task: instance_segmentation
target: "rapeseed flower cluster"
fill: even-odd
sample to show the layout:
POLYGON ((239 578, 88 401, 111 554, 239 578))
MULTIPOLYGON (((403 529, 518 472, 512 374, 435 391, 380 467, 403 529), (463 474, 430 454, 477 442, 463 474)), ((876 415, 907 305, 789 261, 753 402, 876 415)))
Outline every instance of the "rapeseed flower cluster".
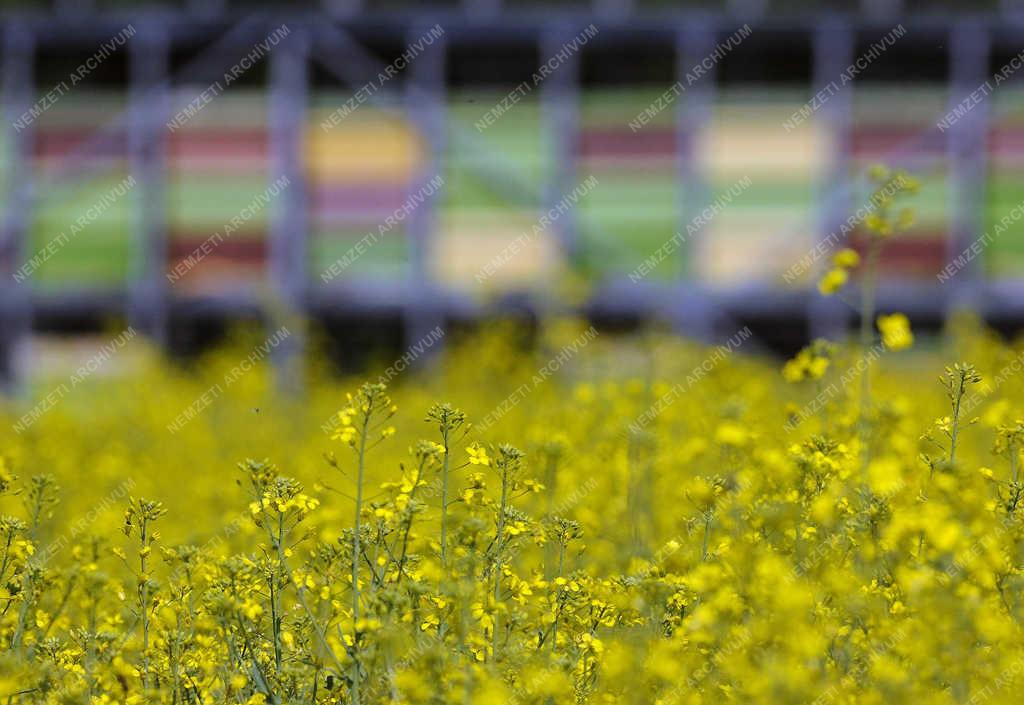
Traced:
MULTIPOLYGON (((654 333, 625 338, 604 333, 483 432, 473 427, 579 331, 571 321, 541 326, 535 351, 524 351, 515 332, 501 328, 476 335, 390 386, 336 379, 313 369, 303 398, 276 394, 270 370, 256 368, 189 425, 170 435, 166 423, 246 351, 242 344, 209 354, 191 374, 154 359, 125 375, 92 380, 20 434, 11 430, 18 404, 0 408, 0 699, 14 704, 519 704, 904 703, 944 705, 1017 703, 1024 668, 1024 480, 1024 378, 1006 373, 1024 354, 967 319, 957 319, 939 345, 872 357, 870 395, 839 381, 864 355, 859 345, 817 341, 787 365, 740 352, 718 359, 705 376, 652 415, 647 411, 714 351, 654 333), (787 430, 787 407, 806 405, 826 388, 820 410, 787 430)), ((900 325, 879 322, 888 349, 900 325)))

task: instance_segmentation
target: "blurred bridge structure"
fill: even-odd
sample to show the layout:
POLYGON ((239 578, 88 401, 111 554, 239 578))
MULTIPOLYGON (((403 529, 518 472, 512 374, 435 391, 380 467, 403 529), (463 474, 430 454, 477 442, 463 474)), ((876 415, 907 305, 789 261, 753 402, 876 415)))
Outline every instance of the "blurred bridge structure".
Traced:
MULTIPOLYGON (((229 0, 147 3, 25 0, 0 14, 0 111, 0 377, 10 386, 19 374, 18 350, 33 331, 68 330, 118 318, 173 348, 201 321, 252 318, 274 328, 298 315, 331 324, 386 320, 409 345, 440 325, 512 312, 572 311, 613 321, 660 319, 699 339, 731 334, 741 320, 770 340, 835 334, 855 323, 854 306, 818 295, 814 285, 832 252, 859 239, 858 213, 869 192, 863 171, 876 161, 909 169, 922 179, 915 227, 886 248, 879 305, 937 325, 956 307, 971 307, 993 322, 1016 326, 1024 319, 1024 77, 1024 9, 1013 2, 976 2, 965 12, 941 1, 851 0, 822 4, 797 0, 747 0, 670 3, 651 0, 422 2, 335 0, 277 5, 229 0)), ((296 335, 281 358, 302 349, 296 335)))

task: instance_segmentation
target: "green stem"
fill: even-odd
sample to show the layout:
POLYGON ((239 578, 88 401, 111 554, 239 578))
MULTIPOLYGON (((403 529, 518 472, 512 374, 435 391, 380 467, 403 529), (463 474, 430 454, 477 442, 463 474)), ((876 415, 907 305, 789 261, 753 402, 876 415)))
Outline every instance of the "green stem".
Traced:
POLYGON ((702 543, 702 553, 701 558, 702 562, 707 560, 708 550, 707 552, 708 547, 713 516, 710 510, 706 511, 704 531, 702 543))
MULTIPOLYGON (((502 469, 502 485, 498 521, 494 568, 495 572, 494 583, 494 600, 496 608, 500 600, 501 565, 504 537, 506 507, 508 494, 508 467, 502 469)), ((492 630, 494 659, 497 659, 499 632, 498 615, 495 611, 492 630)))
MULTIPOLYGON (((550 639, 550 650, 553 655, 557 641, 558 624, 560 613, 560 603, 558 599, 558 595, 560 591, 556 585, 556 605, 554 617, 552 624, 550 639)), ((560 542, 558 568, 555 577, 558 578, 562 577, 564 566, 564 559, 566 544, 560 542)))
POLYGON ((449 479, 449 432, 446 427, 442 432, 444 448, 444 453, 442 471, 441 519, 440 551, 442 568, 447 567, 447 518, 449 479))
POLYGON ((398 562, 398 573, 396 581, 400 581, 404 572, 404 566, 406 562, 408 553, 409 540, 414 517, 412 509, 416 493, 422 477, 423 471, 423 464, 421 463, 417 470, 409 497, 409 503, 408 516, 405 520, 404 534, 402 540, 402 548, 398 562))
MULTIPOLYGON (((275 672, 280 673, 282 658, 281 627, 281 612, 279 608, 280 596, 275 584, 283 569, 279 559, 277 571, 270 576, 269 582, 273 636, 274 642, 275 672)), ((278 534, 275 542, 280 549, 284 540, 283 514, 278 512, 278 534)), ((279 549, 279 558, 281 554, 279 549)))
POLYGON ((27 624, 28 614, 33 598, 34 587, 29 572, 30 568, 26 568, 25 577, 23 581, 23 600, 19 612, 17 626, 11 642, 12 649, 16 649, 20 647, 25 628, 27 624))
POLYGON ((147 557, 145 549, 147 548, 147 522, 144 518, 141 522, 141 532, 140 537, 142 548, 140 559, 140 600, 143 634, 143 690, 148 689, 149 663, 149 628, 148 605, 148 576, 146 571, 147 565, 147 557))
MULTIPOLYGON (((321 646, 330 658, 339 674, 344 670, 339 660, 327 640, 325 631, 319 620, 310 607, 305 597, 306 589, 304 585, 297 584, 296 595, 300 605, 307 615, 319 641, 321 646)), ((294 577, 285 555, 283 545, 279 543, 277 548, 279 564, 288 584, 296 584, 294 577)))
POLYGON ((955 460, 955 456, 959 429, 959 419, 961 403, 964 393, 964 377, 961 375, 955 403, 952 423, 951 440, 949 462, 952 467, 955 460))
POLYGON ((364 416, 360 438, 358 458, 357 493, 356 499, 352 564, 353 624, 353 654, 351 700, 354 705, 359 705, 359 663, 356 654, 358 647, 355 630, 359 617, 359 605, 360 593, 358 580, 360 548, 361 514, 365 465, 365 454, 370 415, 369 410, 364 416))

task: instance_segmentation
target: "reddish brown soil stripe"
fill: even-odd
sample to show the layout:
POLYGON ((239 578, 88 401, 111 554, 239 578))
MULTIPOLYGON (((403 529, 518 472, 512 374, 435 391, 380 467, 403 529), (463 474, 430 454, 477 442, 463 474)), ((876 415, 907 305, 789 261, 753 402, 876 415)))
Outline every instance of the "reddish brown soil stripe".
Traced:
MULTIPOLYGON (((256 156, 266 159, 268 154, 269 137, 266 130, 260 129, 190 129, 169 134, 167 144, 169 158, 197 156, 213 158, 219 156, 256 156)), ((49 158, 65 156, 87 145, 93 145, 93 149, 103 146, 102 154, 123 154, 127 149, 127 138, 125 130, 120 130, 101 140, 98 129, 85 129, 40 130, 36 135, 34 153, 39 158, 49 158)))
POLYGON ((399 208, 409 196, 408 188, 403 184, 394 183, 365 186, 341 186, 321 183, 313 185, 312 196, 312 204, 314 208, 323 212, 333 213, 337 211, 343 211, 347 213, 357 212, 382 213, 387 214, 399 208))
MULTIPOLYGON (((204 260, 213 258, 233 260, 243 263, 248 262, 259 262, 265 259, 267 247, 265 239, 265 233, 261 231, 245 232, 235 232, 230 239, 223 239, 218 244, 211 243, 212 250, 209 254, 204 256, 204 260)), ((197 251, 210 236, 203 236, 176 234, 171 236, 168 246, 168 258, 171 263, 169 267, 173 268, 174 264, 191 256, 197 251)))
POLYGON ((1003 128, 993 128, 989 130, 988 137, 988 150, 993 153, 1002 152, 1024 152, 1024 129, 1013 127, 1007 127, 1003 128))
POLYGON ((627 129, 617 130, 587 130, 581 134, 579 144, 579 156, 584 157, 659 156, 676 152, 676 140, 674 130, 649 127, 634 133, 627 129))
POLYGON ((208 157, 217 156, 256 156, 267 159, 269 152, 269 138, 266 130, 241 129, 236 131, 216 130, 204 130, 177 131, 171 135, 168 145, 168 153, 171 158, 179 157, 200 156, 208 157))
MULTIPOLYGON (((892 239, 883 243, 879 264, 880 269, 884 271, 918 271, 937 272, 945 266, 948 258, 948 234, 940 232, 930 232, 924 234, 892 239)), ((863 255, 866 250, 864 234, 854 235, 853 247, 863 255)))
POLYGON ((58 131, 46 131, 40 130, 35 137, 33 154, 37 158, 43 159, 64 158, 89 145, 89 150, 95 157, 121 157, 127 155, 127 143, 126 134, 122 131, 108 135, 100 136, 97 131, 70 130, 58 131))
POLYGON ((946 136, 936 130, 931 133, 927 131, 927 126, 915 127, 902 128, 858 128, 853 130, 851 138, 851 148, 855 155, 884 155, 912 149, 917 152, 926 151, 943 151, 946 147, 946 136))

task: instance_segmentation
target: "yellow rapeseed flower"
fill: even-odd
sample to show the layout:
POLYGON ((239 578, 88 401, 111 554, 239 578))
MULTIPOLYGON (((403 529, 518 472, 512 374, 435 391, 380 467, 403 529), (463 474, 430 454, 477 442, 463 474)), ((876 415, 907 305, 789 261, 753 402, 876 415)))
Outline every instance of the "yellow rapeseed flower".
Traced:
POLYGON ((878 328, 882 335, 883 344, 890 350, 897 351, 911 347, 914 341, 909 321, 903 313, 895 313, 888 315, 882 315, 878 317, 877 322, 878 328))

